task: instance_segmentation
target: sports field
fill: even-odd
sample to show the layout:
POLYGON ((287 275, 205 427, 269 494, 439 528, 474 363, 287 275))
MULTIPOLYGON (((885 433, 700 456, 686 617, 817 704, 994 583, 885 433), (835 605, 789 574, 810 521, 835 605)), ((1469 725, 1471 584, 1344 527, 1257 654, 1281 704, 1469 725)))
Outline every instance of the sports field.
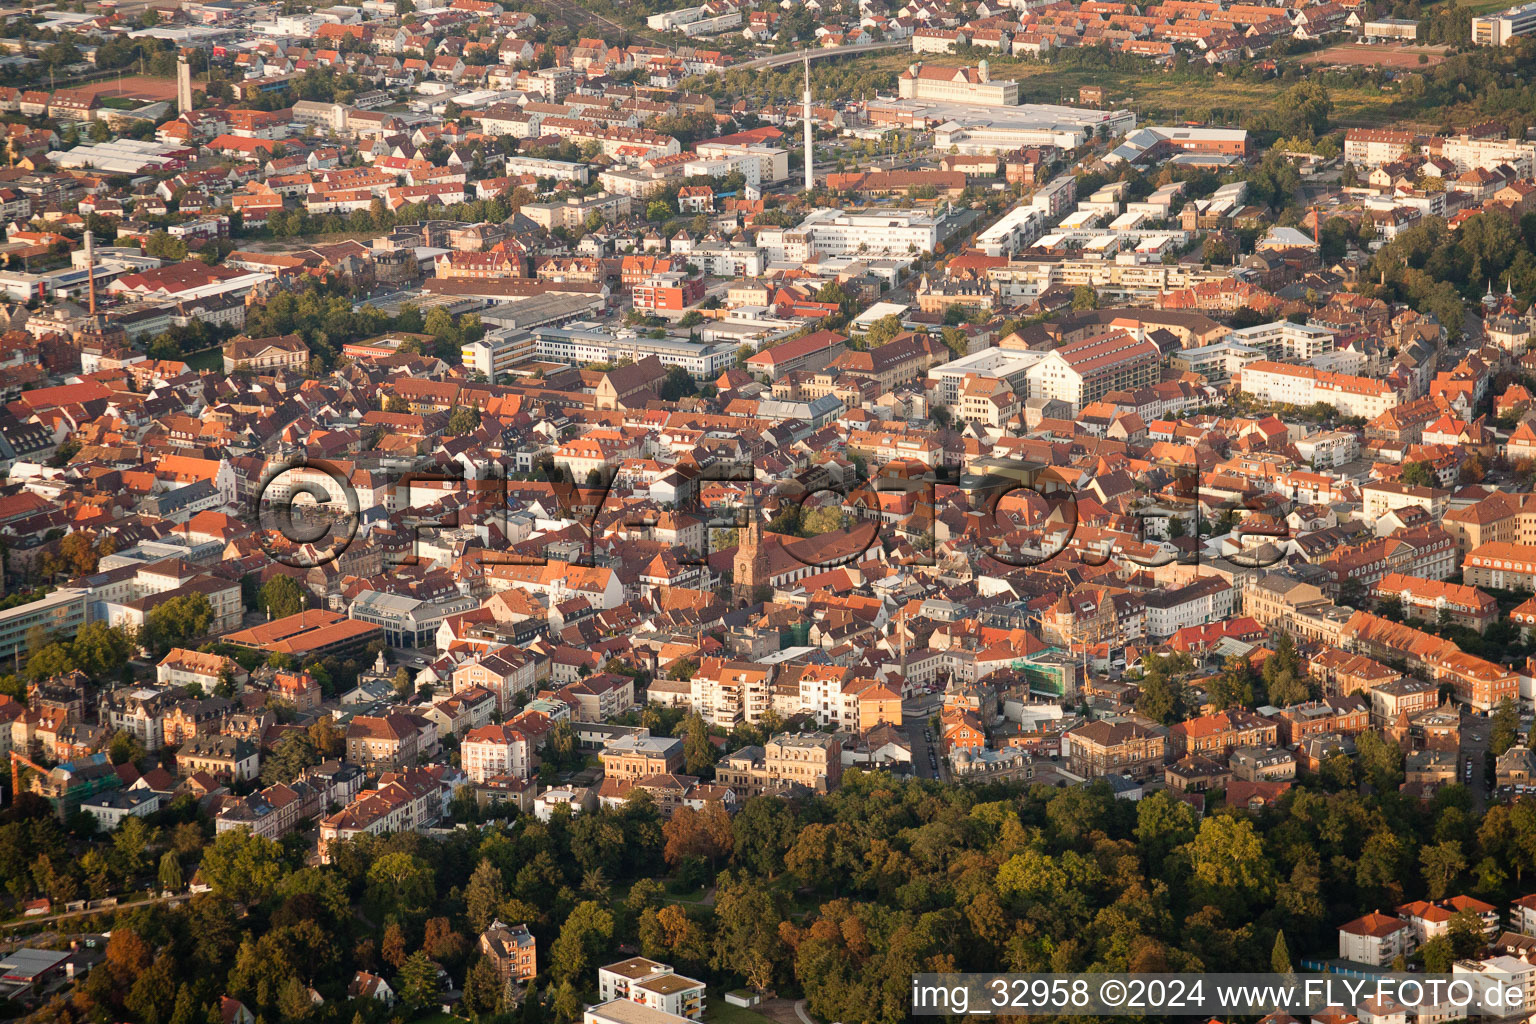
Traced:
POLYGON ((1447 47, 1441 46, 1423 46, 1347 43, 1329 47, 1306 56, 1302 63, 1318 66, 1350 65, 1368 67, 1380 66, 1392 70, 1417 70, 1443 63, 1447 47))
MULTIPOLYGON (((115 77, 70 88, 68 92, 84 96, 91 96, 99 99, 124 98, 145 103, 176 99, 176 81, 172 78, 161 78, 137 75, 129 76, 125 75, 120 80, 115 77)), ((194 91, 202 91, 206 85, 193 79, 194 91)))

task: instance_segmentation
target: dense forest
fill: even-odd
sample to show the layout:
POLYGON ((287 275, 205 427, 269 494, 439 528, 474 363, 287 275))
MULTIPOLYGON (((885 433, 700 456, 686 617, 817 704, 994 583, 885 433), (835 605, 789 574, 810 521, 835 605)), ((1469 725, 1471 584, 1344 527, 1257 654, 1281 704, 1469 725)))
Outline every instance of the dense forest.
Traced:
MULTIPOLYGON (((192 820, 132 825, 89 864, 71 857, 72 840, 43 808, 24 799, 0 828, 0 872, 14 897, 92 884, 87 871, 125 877, 157 865, 162 886, 199 872, 213 890, 179 907, 145 906, 117 914, 106 962, 43 1014, 48 1022, 129 1018, 147 1024, 202 1023, 224 993, 243 999, 262 1020, 371 1021, 390 1013, 345 999, 346 985, 358 968, 380 972, 403 994, 398 1020, 439 993, 438 964, 464 991, 464 1007, 478 1019, 570 1022, 595 995, 595 968, 636 949, 717 985, 749 984, 807 998, 810 1011, 824 1020, 903 1021, 911 973, 928 970, 1262 970, 1291 956, 1330 955, 1338 923, 1415 898, 1469 892, 1498 904, 1523 890, 1523 873, 1536 870, 1536 799, 1493 808, 1479 822, 1467 791, 1451 785, 1426 804, 1390 791, 1365 796, 1349 771, 1314 777, 1263 814, 1216 811, 1204 817, 1164 793, 1134 803, 1113 798, 1107 787, 944 787, 854 771, 834 795, 804 800, 753 798, 735 817, 684 810, 665 823, 644 796, 617 810, 541 823, 524 816, 432 836, 404 833, 337 844, 330 866, 305 865, 301 840, 275 843, 234 831, 210 841, 192 820), (479 931, 496 919, 528 923, 538 939, 540 976, 524 1005, 514 1007, 475 947, 479 931)), ((1479 942, 1470 920, 1424 948, 1421 959, 1433 970, 1479 942)))

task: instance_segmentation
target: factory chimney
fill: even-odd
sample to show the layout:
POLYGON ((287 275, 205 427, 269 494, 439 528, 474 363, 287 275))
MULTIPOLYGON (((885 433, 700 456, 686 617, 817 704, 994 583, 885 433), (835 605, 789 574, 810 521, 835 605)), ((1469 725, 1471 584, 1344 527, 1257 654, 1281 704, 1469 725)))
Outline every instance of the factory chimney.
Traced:
POLYGON ((812 98, 809 76, 809 55, 804 57, 803 128, 804 133, 805 187, 807 194, 814 190, 815 184, 813 145, 812 98))

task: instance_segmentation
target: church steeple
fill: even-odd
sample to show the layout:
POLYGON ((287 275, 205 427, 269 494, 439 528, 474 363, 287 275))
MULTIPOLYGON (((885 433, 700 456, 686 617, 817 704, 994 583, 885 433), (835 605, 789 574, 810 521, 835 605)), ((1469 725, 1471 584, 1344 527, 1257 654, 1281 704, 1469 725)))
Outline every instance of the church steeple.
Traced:
POLYGON ((762 544, 762 529, 755 496, 755 481, 748 485, 744 506, 745 521, 738 531, 738 544, 733 563, 733 597, 738 604, 750 605, 758 588, 767 584, 768 578, 765 554, 762 544))

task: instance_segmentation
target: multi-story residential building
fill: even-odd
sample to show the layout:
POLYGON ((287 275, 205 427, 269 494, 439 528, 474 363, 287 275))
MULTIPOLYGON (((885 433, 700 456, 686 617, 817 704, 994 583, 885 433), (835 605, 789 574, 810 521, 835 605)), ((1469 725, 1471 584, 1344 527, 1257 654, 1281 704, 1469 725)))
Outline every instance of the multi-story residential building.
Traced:
POLYGON ((1238 747, 1271 747, 1278 741, 1279 730, 1276 723, 1264 717, 1239 709, 1235 709, 1182 721, 1170 727, 1168 736, 1173 756, 1180 758, 1191 755, 1198 755, 1218 760, 1227 758, 1238 747))
POLYGON ((1019 83, 1012 79, 992 80, 986 60, 973 67, 957 67, 914 63, 898 77, 898 94, 900 98, 910 100, 925 100, 972 106, 1016 106, 1019 102, 1019 83))
POLYGON ((1498 602, 1490 595, 1472 586, 1453 584, 1390 572, 1372 587, 1372 597, 1379 601, 1397 603, 1407 618, 1438 622, 1443 617, 1452 623, 1482 633, 1499 618, 1498 602))
POLYGON ((180 648, 172 648, 157 666, 156 679, 163 685, 182 687, 200 687, 204 693, 212 693, 221 683, 226 676, 235 689, 243 689, 249 674, 233 659, 225 656, 180 648))
POLYGON ((259 770, 260 754, 256 745, 247 740, 225 735, 199 736, 186 741, 177 751, 176 760, 178 775, 187 776, 203 771, 212 777, 226 782, 241 783, 256 779, 259 770))
POLYGON ((1182 587, 1156 591, 1144 595, 1142 599, 1146 612, 1146 634, 1155 638, 1169 637, 1184 627, 1226 619, 1235 613, 1238 591, 1220 576, 1206 576, 1197 579, 1182 587))
POLYGON ((675 738, 631 735, 618 738, 606 745, 599 754, 605 778, 639 779, 654 775, 675 773, 683 767, 683 742, 675 738))
POLYGON ((461 746, 461 766, 472 782, 481 783, 499 776, 510 775, 523 779, 531 777, 535 764, 535 747, 529 737, 510 723, 486 724, 466 733, 461 746))
POLYGON ((1069 406, 1073 415, 1111 391, 1124 390, 1133 391, 1156 383, 1161 356, 1156 343, 1139 338, 1130 331, 1115 330, 1067 344, 1049 352, 1026 371, 1029 398, 1057 398, 1069 406))
POLYGON ((1351 128, 1346 131, 1344 157, 1346 161, 1360 167, 1373 168, 1398 161, 1415 150, 1415 135, 1410 131, 1351 128))
POLYGON ((364 833, 373 835, 412 830, 432 824, 441 818, 454 788, 450 770, 439 768, 416 768, 384 773, 374 789, 361 791, 348 806, 323 820, 320 825, 319 849, 322 863, 329 863, 330 845, 339 840, 345 841, 364 833))
POLYGON ((697 1021, 702 1019, 706 987, 702 982, 676 974, 672 966, 642 957, 633 957, 598 969, 599 1000, 628 1000, 668 1014, 697 1021))
POLYGON ((1454 689, 1455 699, 1479 711, 1488 712, 1505 700, 1519 701, 1519 673, 1500 664, 1463 652, 1448 644, 1448 648, 1429 661, 1430 677, 1442 684, 1450 684, 1454 689))
POLYGON ((297 780, 291 784, 279 783, 246 796, 233 798, 223 804, 215 818, 216 833, 239 828, 272 840, 277 840, 291 832, 305 819, 315 816, 325 808, 323 788, 302 780, 297 780))
POLYGON ((531 693, 535 685, 536 661, 531 654, 511 646, 503 646, 457 667, 453 673, 453 692, 459 693, 476 688, 488 689, 496 698, 496 710, 504 715, 512 711, 520 695, 531 693))
POLYGON ((1310 367, 1261 360, 1245 365, 1234 378, 1241 391, 1265 402, 1302 406, 1321 404, 1329 405, 1342 415, 1372 418, 1399 404, 1403 395, 1385 381, 1320 370, 1310 367))
POLYGON ((1372 724, 1378 727, 1385 727, 1397 722, 1403 716, 1410 718, 1418 713, 1438 707, 1440 702, 1439 685, 1435 682, 1409 676, 1406 676, 1371 687, 1368 692, 1371 705, 1372 724))
POLYGON ((419 756, 429 753, 429 735, 435 738, 436 728, 425 719, 413 714, 390 712, 382 716, 358 716, 349 721, 346 733, 347 760, 373 769, 409 767, 415 764, 419 756))
POLYGON ((525 983, 533 979, 537 973, 537 943, 526 924, 507 925, 496 919, 481 935, 479 941, 480 950, 492 963, 496 969, 498 977, 504 984, 508 982, 525 983))
POLYGON ((1392 512, 1411 507, 1421 508, 1437 521, 1447 511, 1451 491, 1437 488, 1410 485, 1387 481, 1366 483, 1361 488, 1362 513, 1365 520, 1371 522, 1392 512))
POLYGON ((1470 586, 1494 589, 1536 591, 1536 545, 1494 541, 1481 544, 1469 551, 1463 562, 1463 580, 1470 586))
POLYGON ((826 792, 837 787, 842 776, 841 743, 834 735, 819 733, 805 734, 781 734, 773 737, 765 747, 750 746, 738 749, 716 765, 716 782, 733 790, 743 799, 769 792, 781 792, 797 785, 815 792, 826 792))
POLYGON ((1396 958, 1412 952, 1412 926, 1399 918, 1378 912, 1372 912, 1339 927, 1339 959, 1377 967, 1389 967, 1396 958))
POLYGON ((702 716, 707 723, 729 730, 741 721, 754 726, 772 709, 772 693, 773 673, 771 668, 753 663, 709 658, 703 661, 690 680, 690 703, 694 711, 702 716))
POLYGON ((1114 722, 1098 720, 1068 730, 1063 737, 1066 760, 1071 771, 1085 778, 1096 778, 1112 775, 1126 775, 1136 779, 1145 779, 1160 775, 1167 758, 1168 738, 1165 731, 1128 721, 1114 722))
POLYGON ((1329 697, 1284 708, 1275 718, 1278 728, 1280 741, 1288 745, 1295 745, 1314 735, 1326 733, 1336 733, 1346 736, 1358 735, 1370 727, 1370 705, 1364 698, 1357 696, 1329 697))

